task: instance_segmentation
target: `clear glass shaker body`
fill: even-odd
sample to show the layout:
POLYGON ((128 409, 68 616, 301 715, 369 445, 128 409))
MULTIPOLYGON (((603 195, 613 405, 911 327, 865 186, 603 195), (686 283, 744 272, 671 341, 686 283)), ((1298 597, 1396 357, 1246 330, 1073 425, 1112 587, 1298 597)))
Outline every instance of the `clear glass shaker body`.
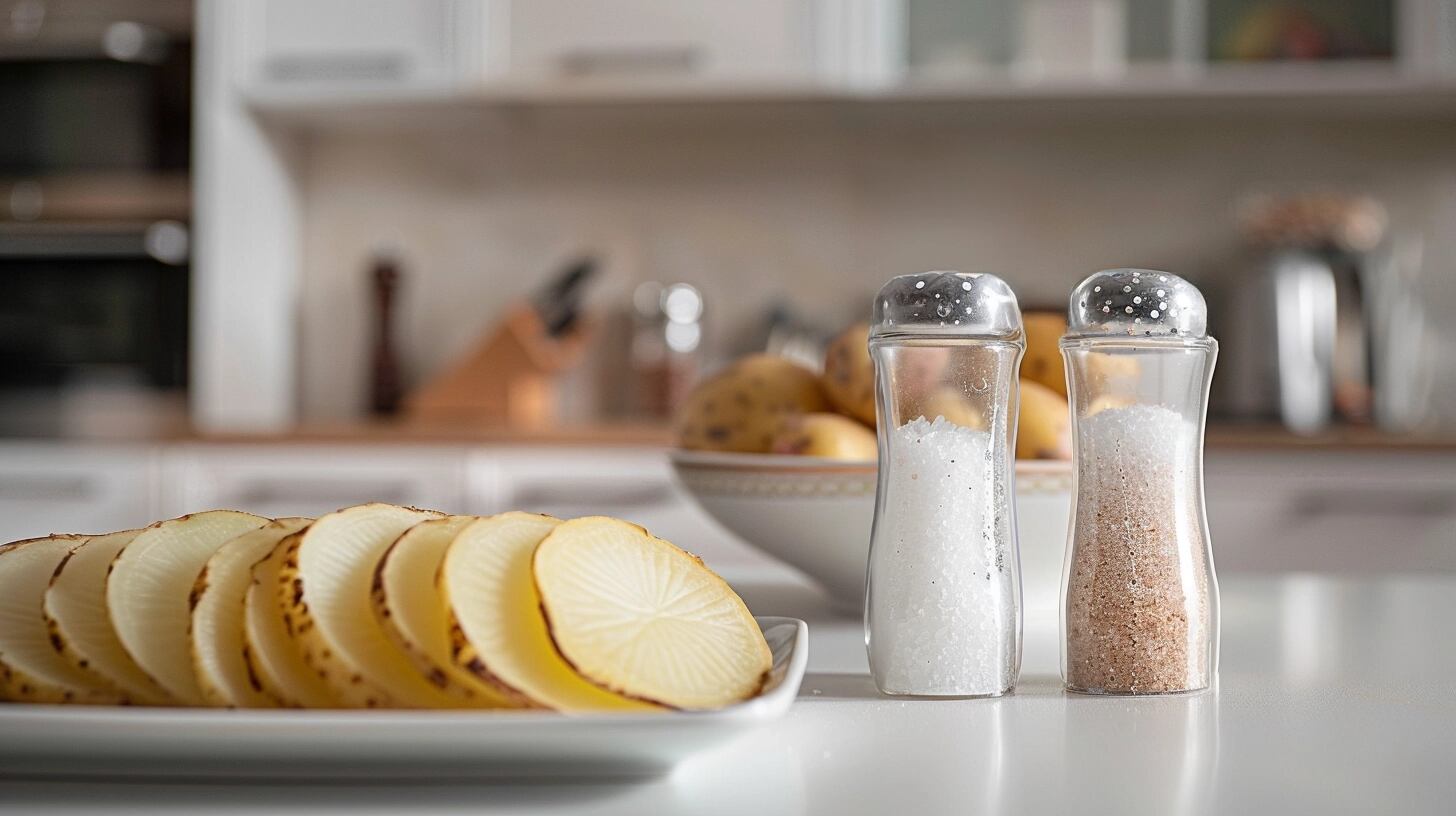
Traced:
POLYGON ((1062 339, 1073 416, 1074 494, 1063 593, 1062 673, 1067 689, 1083 693, 1128 695, 1188 692, 1210 687, 1216 678, 1218 653, 1218 591, 1205 512, 1202 479, 1202 450, 1207 397, 1217 353, 1217 341, 1206 336, 1202 297, 1192 286, 1170 274, 1149 270, 1117 270, 1094 275, 1073 293, 1068 335, 1062 339))
POLYGON ((1014 686, 1021 656, 1021 593, 1014 511, 1014 437, 1018 404, 1017 373, 1024 346, 1018 309, 1008 287, 994 276, 931 273, 894 279, 879 297, 869 346, 876 365, 880 467, 868 573, 865 624, 870 667, 877 687, 886 694, 965 697, 1001 695, 1014 686), (922 325, 913 306, 919 294, 930 300, 931 324, 922 325), (951 317, 940 325, 936 300, 949 299, 951 317), (896 295, 911 305, 896 310, 892 301, 896 295))

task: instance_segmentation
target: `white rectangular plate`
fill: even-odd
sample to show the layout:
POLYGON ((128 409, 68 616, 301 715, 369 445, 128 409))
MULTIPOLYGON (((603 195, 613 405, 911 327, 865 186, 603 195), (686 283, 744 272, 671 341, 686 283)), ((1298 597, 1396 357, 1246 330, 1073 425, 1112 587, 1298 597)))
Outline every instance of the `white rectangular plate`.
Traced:
POLYGON ((0 704, 0 774, 93 776, 329 778, 333 777, 410 778, 628 777, 662 775, 687 756, 783 715, 797 695, 807 665, 808 631, 804 621, 779 617, 757 617, 773 655, 773 667, 763 693, 748 701, 716 711, 566 716, 552 713, 467 711, 335 711, 183 709, 0 704))

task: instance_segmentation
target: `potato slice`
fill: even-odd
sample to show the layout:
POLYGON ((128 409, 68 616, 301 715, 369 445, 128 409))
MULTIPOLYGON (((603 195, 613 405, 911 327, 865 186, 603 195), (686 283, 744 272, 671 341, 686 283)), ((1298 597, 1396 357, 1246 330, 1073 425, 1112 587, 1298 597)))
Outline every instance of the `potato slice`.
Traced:
POLYGON ((280 706, 283 701, 267 693, 257 675, 251 671, 245 653, 243 625, 245 597, 252 578, 252 567, 268 555, 281 539, 305 527, 312 520, 304 518, 284 518, 240 535, 225 544, 209 559, 196 580, 191 623, 191 645, 194 671, 203 697, 209 704, 221 707, 271 708, 280 706))
POLYGON ((566 522, 555 528, 535 550, 533 571, 547 625, 559 653, 583 676, 613 692, 682 709, 708 709, 736 703, 759 693, 773 661, 760 628, 738 595, 698 558, 628 522, 604 517, 589 517, 566 522))
POLYGON ((344 706, 351 707, 449 708, 461 705, 417 671, 408 657, 390 641, 372 612, 370 596, 375 571, 385 551, 402 533, 419 522, 442 517, 440 513, 379 503, 351 507, 323 516, 298 535, 289 539, 279 576, 279 600, 289 632, 299 645, 305 662, 320 675, 344 706))
POLYGON ((139 534, 141 530, 129 530, 90 538, 70 553, 56 570, 45 593, 43 610, 52 645, 72 665, 97 681, 116 689, 134 704, 165 705, 172 703, 171 696, 137 665, 122 645, 112 624, 105 597, 107 572, 116 555, 139 534))
POLYGON ((114 559, 106 584, 106 602, 120 641, 136 663, 183 705, 207 705, 193 670, 189 637, 191 602, 196 579, 210 557, 224 544, 240 534, 267 524, 268 519, 239 511, 215 510, 159 522, 140 532, 114 559))
POLYGON ((246 592, 244 604, 243 655, 253 676, 257 678, 265 693, 289 708, 339 708, 341 703, 321 677, 304 662, 302 652, 285 625, 278 595, 281 568, 289 546, 300 533, 295 533, 280 540, 270 553, 252 567, 252 578, 246 592))
POLYGON ((461 531, 449 546, 438 581, 450 615, 453 659, 457 665, 526 704, 569 712, 617 710, 657 710, 658 706, 612 693, 579 676, 552 645, 531 573, 531 556, 537 546, 562 521, 546 516, 520 512, 511 512, 478 520, 461 531))
POLYGON ((414 664, 416 669, 465 707, 518 707, 518 701, 452 662, 448 618, 436 589, 436 579, 449 544, 460 530, 478 518, 471 516, 451 516, 422 522, 410 528, 391 545, 380 562, 374 578, 371 599, 376 617, 391 640, 414 664))
POLYGON ((43 597, 50 579, 67 555, 86 538, 79 536, 59 535, 10 543, 0 547, 0 699, 46 703, 123 703, 126 699, 116 691, 109 691, 63 658, 51 643, 42 613, 43 597))

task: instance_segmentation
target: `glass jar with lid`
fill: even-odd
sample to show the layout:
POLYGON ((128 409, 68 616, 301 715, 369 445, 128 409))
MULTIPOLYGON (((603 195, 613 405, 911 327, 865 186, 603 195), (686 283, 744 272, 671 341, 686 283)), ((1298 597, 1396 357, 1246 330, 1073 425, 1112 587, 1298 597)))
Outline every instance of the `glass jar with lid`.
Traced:
POLYGON ((876 296, 869 345, 876 369, 880 465, 868 575, 865 626, 871 672, 879 689, 886 694, 966 697, 1002 695, 1012 687, 1019 670, 1021 647, 1020 578, 1013 502, 1014 438, 1018 405, 1018 366, 1026 345, 1016 297, 1004 281, 991 274, 932 272, 893 278, 876 296))
POLYGON ((1210 687, 1216 677, 1218 650, 1218 592, 1205 513, 1202 480, 1202 448, 1208 390, 1217 353, 1217 341, 1207 335, 1207 312, 1201 292, 1177 275, 1154 270, 1118 269, 1094 273, 1070 295, 1068 330, 1060 343, 1066 364, 1073 423, 1074 501, 1064 576, 1062 670, 1067 689, 1081 693, 1129 695, 1186 692, 1210 687))

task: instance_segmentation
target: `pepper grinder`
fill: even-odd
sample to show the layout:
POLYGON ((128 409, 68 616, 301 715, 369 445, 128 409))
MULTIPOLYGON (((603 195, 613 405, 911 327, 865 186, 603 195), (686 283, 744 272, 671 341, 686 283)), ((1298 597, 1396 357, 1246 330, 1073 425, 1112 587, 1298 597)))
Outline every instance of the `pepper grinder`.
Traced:
POLYGON ((1216 677, 1218 649, 1218 593, 1205 514, 1202 475, 1204 421, 1218 342, 1207 335, 1207 309, 1200 291, 1176 275, 1155 270, 1119 269, 1094 273, 1071 293, 1067 334, 1061 340, 1071 400, 1074 448, 1074 503, 1064 578, 1062 672, 1067 689, 1081 693, 1127 695, 1185 692, 1209 687, 1216 677))
POLYGON ((971 697, 1002 695, 1013 687, 1021 658, 1020 578, 1014 510, 1014 440, 1018 408, 1018 367, 1025 348, 1022 319, 1015 295, 1004 281, 990 274, 934 272, 892 278, 875 298, 869 347, 876 369, 880 466, 868 572, 865 624, 870 669, 879 691, 892 695, 971 697))
POLYGON ((375 257, 371 272, 371 281, 374 295, 371 394, 371 409, 374 414, 382 416, 392 415, 398 411, 402 395, 398 361, 393 335, 394 314, 400 277, 399 263, 392 254, 383 253, 375 257))

